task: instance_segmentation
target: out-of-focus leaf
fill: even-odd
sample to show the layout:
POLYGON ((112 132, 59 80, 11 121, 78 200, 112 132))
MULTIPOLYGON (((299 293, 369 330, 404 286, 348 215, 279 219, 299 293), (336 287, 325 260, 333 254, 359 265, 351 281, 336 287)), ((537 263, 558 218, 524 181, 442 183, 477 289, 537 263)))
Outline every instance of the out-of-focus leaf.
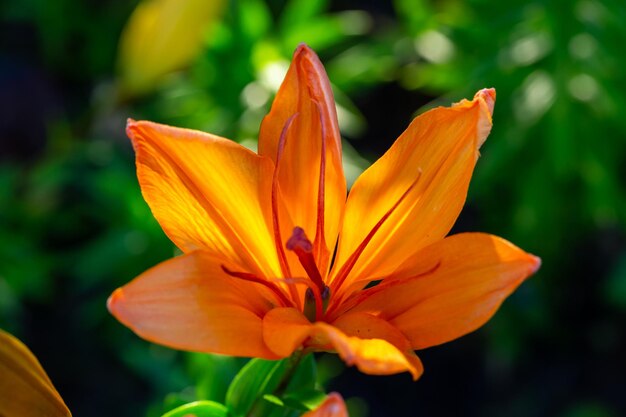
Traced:
POLYGON ((228 409, 222 404, 212 401, 196 401, 179 407, 166 413, 161 417, 186 417, 190 416, 201 417, 228 417, 228 409))
POLYGON ((347 11, 330 15, 311 18, 306 25, 288 26, 283 32, 281 38, 283 44, 292 46, 302 42, 305 42, 315 50, 322 50, 346 40, 346 37, 365 34, 372 26, 372 21, 370 16, 366 13, 362 11, 347 11))
POLYGON ((310 20, 320 15, 326 8, 328 0, 291 0, 286 5, 282 15, 281 23, 281 27, 283 30, 308 24, 310 20))
POLYGON ((45 372, 36 358, 24 344, 9 334, 0 329, 0 416, 38 417, 42 416, 57 417, 65 417, 72 415, 45 372))
POLYGON ((566 412, 561 415, 563 417, 613 417, 617 416, 609 408, 602 404, 592 403, 584 403, 580 404, 577 404, 573 406, 566 412))
POLYGON ((391 81, 397 68, 397 63, 392 50, 382 47, 374 47, 370 45, 359 45, 346 50, 327 63, 327 68, 331 81, 335 84, 340 86, 345 91, 357 90, 362 87, 374 85, 382 81, 391 81))
POLYGON ((407 31, 412 35, 415 35, 421 31, 426 30, 433 19, 434 14, 429 2, 425 0, 395 0, 394 5, 397 11, 398 18, 406 20, 407 31))
POLYGON ((604 288, 605 297, 609 304, 611 304, 625 311, 626 311, 626 254, 622 254, 612 272, 609 276, 604 288))
POLYGON ((319 406, 323 402, 327 395, 323 391, 317 390, 304 390, 291 393, 286 395, 281 398, 285 405, 300 411, 305 411, 313 409, 319 406))
POLYGON ((258 0, 239 0, 233 3, 237 14, 239 27, 237 28, 251 40, 257 40, 266 34, 271 25, 272 21, 271 16, 266 4, 262 1, 258 0))
POLYGON ((314 388, 316 383, 317 373, 316 364, 313 355, 309 354, 301 360, 293 374, 288 385, 285 390, 285 393, 297 392, 305 390, 310 390, 314 388))
POLYGON ((342 372, 345 367, 344 363, 339 359, 337 355, 325 354, 320 356, 317 363, 317 381, 320 386, 326 386, 330 380, 338 376, 342 372))
POLYGON ((189 353, 187 356, 189 373, 196 378, 196 395, 198 399, 224 402, 229 385, 238 371, 240 370, 242 363, 242 359, 228 356, 211 354, 189 353))
POLYGON ((210 25, 220 18, 226 0, 144 0, 137 7, 130 18, 120 40, 119 61, 120 80, 124 92, 128 94, 138 94, 146 92, 153 88, 163 76, 186 65, 199 51, 203 42, 203 37, 210 25))

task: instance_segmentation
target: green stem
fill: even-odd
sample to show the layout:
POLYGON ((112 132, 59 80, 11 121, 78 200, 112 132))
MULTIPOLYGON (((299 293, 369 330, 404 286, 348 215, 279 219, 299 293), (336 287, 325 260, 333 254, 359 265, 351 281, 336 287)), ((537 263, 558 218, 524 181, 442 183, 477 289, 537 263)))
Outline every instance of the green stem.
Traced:
MULTIPOLYGON (((306 355, 302 350, 298 350, 289 357, 287 364, 287 368, 284 372, 282 377, 276 388, 270 393, 275 396, 279 396, 285 392, 289 385, 301 361, 306 355)), ((270 403, 261 396, 256 399, 246 417, 266 417, 270 412, 270 403)))

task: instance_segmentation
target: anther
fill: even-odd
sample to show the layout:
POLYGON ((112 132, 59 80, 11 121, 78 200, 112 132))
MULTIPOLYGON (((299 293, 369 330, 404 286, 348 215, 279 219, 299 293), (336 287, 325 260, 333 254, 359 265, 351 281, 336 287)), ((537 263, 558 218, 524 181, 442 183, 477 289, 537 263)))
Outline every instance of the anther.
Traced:
POLYGON ((316 288, 308 287, 305 293, 304 309, 303 313, 311 322, 315 321, 319 321, 326 310, 328 306, 330 297, 330 288, 326 285, 321 293, 316 288))

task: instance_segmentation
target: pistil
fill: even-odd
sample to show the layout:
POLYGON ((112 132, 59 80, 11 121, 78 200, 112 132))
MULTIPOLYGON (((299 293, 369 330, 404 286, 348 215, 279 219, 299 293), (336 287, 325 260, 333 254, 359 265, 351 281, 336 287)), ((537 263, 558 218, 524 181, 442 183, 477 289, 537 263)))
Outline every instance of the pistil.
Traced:
POLYGON ((293 251, 297 256, 301 264, 314 284, 319 288, 320 292, 324 292, 325 285, 317 266, 312 252, 313 250, 313 245, 306 235, 303 229, 299 227, 295 227, 291 236, 286 244, 287 249, 293 251))
POLYGON ((313 245, 306 235, 303 229, 295 226, 292 235, 286 244, 287 249, 294 252, 297 256, 313 285, 310 285, 305 294, 305 299, 303 311, 306 316, 312 321, 321 319, 327 307, 330 296, 330 288, 324 282, 317 266, 313 253, 313 245))

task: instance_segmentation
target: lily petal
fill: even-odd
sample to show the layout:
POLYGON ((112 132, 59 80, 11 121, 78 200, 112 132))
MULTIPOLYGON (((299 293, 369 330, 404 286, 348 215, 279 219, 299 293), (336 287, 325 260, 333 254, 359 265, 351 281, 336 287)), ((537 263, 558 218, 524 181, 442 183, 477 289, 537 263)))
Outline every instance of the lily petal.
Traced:
POLYGON ((447 342, 474 331, 490 319, 507 296, 511 294, 522 282, 540 267, 540 259, 523 251, 504 239, 491 235, 479 233, 464 233, 448 237, 422 250, 409 260, 392 276, 384 280, 381 286, 389 285, 379 291, 374 287, 364 291, 364 301, 359 303, 351 312, 365 312, 376 315, 397 327, 409 340, 413 349, 421 349, 447 342))
POLYGON ((263 336, 267 347, 273 352, 280 357, 285 357, 289 356, 302 345, 305 340, 310 336, 313 331, 313 324, 309 322, 302 312, 294 308, 277 308, 269 312, 263 319, 263 336))
POLYGON ((197 251, 168 260, 147 271, 123 287, 116 290, 108 300, 109 311, 120 321, 144 339, 177 349, 272 359, 277 358, 264 344, 262 330, 262 318, 266 312, 281 302, 260 284, 246 281, 227 275, 222 268, 222 261, 204 252, 197 251))
POLYGON ((318 326, 323 325, 330 341, 343 359, 350 365, 355 364, 363 372, 376 375, 382 375, 393 374, 406 371, 410 372, 415 381, 423 374, 423 367, 419 359, 414 352, 408 340, 398 329, 388 322, 371 314, 363 313, 348 313, 335 320, 331 326, 324 323, 318 323, 318 326))
POLYGON ((341 161, 341 143, 333 94, 324 68, 316 54, 305 45, 300 45, 296 50, 289 70, 276 96, 270 112, 262 122, 259 139, 259 154, 271 158, 277 166, 277 178, 283 202, 280 215, 282 243, 289 237, 294 226, 300 226, 314 242, 314 253, 324 274, 336 242, 346 196, 346 184, 341 161))
POLYGON ((331 324, 322 322, 310 323, 301 312, 293 308, 279 308, 271 311, 264 317, 264 339, 268 348, 281 357, 287 357, 301 345, 316 351, 336 351, 348 365, 356 365, 362 372, 374 375, 388 375, 407 371, 411 373, 414 379, 418 379, 423 370, 421 363, 412 350, 409 342, 400 331, 387 322, 370 314, 348 314, 331 324))
POLYGON ((36 358, 26 346, 10 334, 0 329, 0 416, 37 417, 41 416, 60 417, 67 417, 72 415, 42 367, 36 358))
POLYGON ((273 164, 268 158, 262 158, 245 148, 229 140, 205 133, 147 122, 129 120, 127 132, 135 147, 138 179, 145 199, 168 237, 184 252, 200 249, 215 253, 248 271, 268 276, 277 276, 280 270, 271 232, 271 212, 270 195, 273 164))
POLYGON ((495 98, 495 89, 480 90, 471 101, 465 100, 449 108, 440 107, 418 116, 385 154, 358 178, 348 196, 335 265, 333 284, 335 291, 340 284, 345 289, 351 282, 368 277, 374 280, 387 275, 420 249, 442 238, 448 233, 462 209, 475 163, 479 155, 479 148, 485 140, 491 128, 491 115, 495 98), (362 252, 358 250, 372 230, 377 230, 362 252), (345 271, 345 263, 354 262, 348 277, 345 271), (359 254, 357 261, 353 260, 355 253, 359 254))
POLYGON ((346 406, 340 394, 334 392, 329 394, 321 405, 314 410, 308 412, 302 415, 302 417, 348 417, 348 414, 346 406))

